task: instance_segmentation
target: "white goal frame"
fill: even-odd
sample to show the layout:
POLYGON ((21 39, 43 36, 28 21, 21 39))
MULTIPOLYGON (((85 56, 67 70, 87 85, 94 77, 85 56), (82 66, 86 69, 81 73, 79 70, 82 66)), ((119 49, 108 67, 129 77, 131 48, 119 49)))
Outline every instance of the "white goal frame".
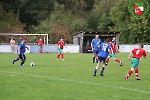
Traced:
POLYGON ((48 44, 48 34, 14 34, 14 33, 0 33, 0 35, 4 35, 4 36, 27 36, 28 35, 28 36, 44 36, 44 44, 46 42, 46 44, 48 44), (45 39, 47 40, 45 41, 45 39), (46 38, 45 38, 46 37, 46 38))

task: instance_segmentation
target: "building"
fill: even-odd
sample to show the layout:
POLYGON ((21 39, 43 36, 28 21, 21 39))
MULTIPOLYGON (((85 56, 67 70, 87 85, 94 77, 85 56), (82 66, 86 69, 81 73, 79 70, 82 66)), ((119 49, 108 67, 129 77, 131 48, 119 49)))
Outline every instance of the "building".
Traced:
POLYGON ((84 31, 80 31, 80 32, 73 34, 73 44, 77 44, 81 47, 79 49, 81 50, 78 50, 82 53, 86 53, 91 47, 90 44, 91 46, 91 42, 94 37, 95 39, 95 35, 99 35, 99 38, 103 41, 105 41, 106 38, 111 37, 116 37, 116 43, 118 46, 119 42, 119 34, 122 32, 92 32, 84 31))

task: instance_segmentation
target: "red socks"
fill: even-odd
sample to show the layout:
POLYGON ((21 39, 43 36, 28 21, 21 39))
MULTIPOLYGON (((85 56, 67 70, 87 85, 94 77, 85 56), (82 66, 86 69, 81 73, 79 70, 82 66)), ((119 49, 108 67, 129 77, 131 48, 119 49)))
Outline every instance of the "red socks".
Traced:
POLYGON ((138 76, 138 69, 135 69, 135 75, 137 79, 138 76))
POLYGON ((64 59, 64 54, 61 54, 62 59, 64 59))
POLYGON ((115 61, 119 63, 120 63, 120 60, 116 59, 115 61))
POLYGON ((61 54, 57 54, 57 57, 56 57, 58 60, 61 54))
MULTIPOLYGON (((118 63, 122 62, 121 61, 117 59, 115 61, 118 63)), ((110 62, 109 61, 108 57, 106 60, 106 63, 110 62)))
POLYGON ((131 70, 130 70, 127 75, 127 78, 131 75, 133 71, 131 70))
POLYGON ((108 63, 109 61, 108 57, 105 62, 108 63))
POLYGON ((64 54, 57 54, 56 60, 57 58, 58 60, 61 55, 62 59, 64 59, 64 54))

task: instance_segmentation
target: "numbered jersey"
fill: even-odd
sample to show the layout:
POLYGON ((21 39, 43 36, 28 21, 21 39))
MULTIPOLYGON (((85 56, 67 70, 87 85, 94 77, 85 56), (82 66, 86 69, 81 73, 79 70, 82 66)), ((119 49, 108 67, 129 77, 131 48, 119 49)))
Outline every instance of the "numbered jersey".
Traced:
POLYGON ((132 54, 133 54, 132 58, 136 58, 140 60, 143 55, 145 58, 146 54, 146 51, 144 49, 140 48, 136 48, 132 50, 132 54))
POLYGON ((98 56, 105 58, 107 58, 108 55, 110 50, 110 45, 107 43, 101 43, 100 46, 100 50, 98 56))

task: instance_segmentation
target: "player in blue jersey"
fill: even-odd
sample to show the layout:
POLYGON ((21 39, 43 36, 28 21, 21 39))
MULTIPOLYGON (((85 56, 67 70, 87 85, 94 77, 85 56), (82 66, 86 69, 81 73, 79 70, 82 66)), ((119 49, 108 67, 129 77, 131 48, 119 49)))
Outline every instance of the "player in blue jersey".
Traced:
POLYGON ((100 49, 96 46, 99 44, 101 44, 101 40, 100 40, 98 35, 96 35, 94 39, 93 39, 91 43, 91 47, 93 52, 93 57, 92 61, 94 64, 95 61, 95 57, 97 62, 99 61, 97 61, 99 50, 100 49))
POLYGON ((94 71, 94 75, 95 77, 98 69, 98 67, 99 67, 101 62, 103 62, 103 65, 101 70, 100 75, 103 76, 103 74, 105 66, 105 62, 107 57, 110 52, 110 48, 109 41, 111 40, 108 39, 107 38, 105 43, 98 44, 100 45, 97 47, 101 48, 99 49, 98 58, 98 63, 94 71))
POLYGON ((18 46, 18 48, 17 53, 19 57, 18 57, 12 61, 13 64, 20 59, 21 59, 21 60, 20 66, 24 66, 22 65, 24 64, 26 59, 25 53, 26 47, 29 51, 29 48, 25 46, 27 45, 24 43, 26 43, 26 39, 23 39, 18 46))

